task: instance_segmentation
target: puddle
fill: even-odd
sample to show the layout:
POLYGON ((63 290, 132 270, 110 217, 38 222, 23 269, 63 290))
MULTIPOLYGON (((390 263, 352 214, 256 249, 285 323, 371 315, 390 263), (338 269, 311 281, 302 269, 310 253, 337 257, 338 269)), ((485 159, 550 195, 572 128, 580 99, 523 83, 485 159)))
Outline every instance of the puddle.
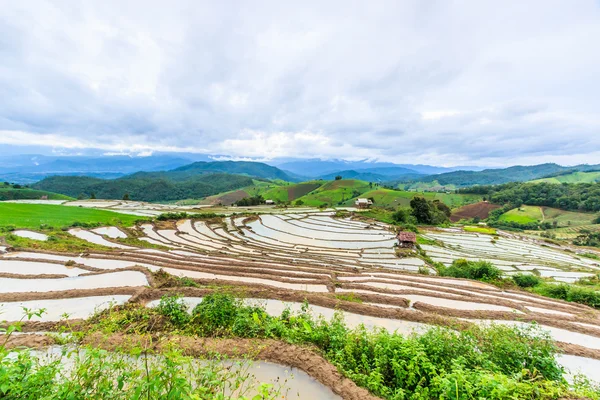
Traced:
POLYGON ((251 283, 262 284, 275 287, 312 292, 318 292, 327 293, 328 289, 325 285, 311 284, 295 284, 259 278, 248 277, 232 276, 194 271, 169 268, 162 268, 167 272, 176 276, 184 276, 201 279, 217 279, 233 281, 237 281, 245 283, 251 283))
POLYGON ((0 278, 1 293, 33 292, 42 292, 59 291, 79 289, 89 289, 134 286, 132 287, 144 286, 148 285, 146 277, 143 273, 135 271, 123 271, 98 275, 86 276, 79 276, 66 278, 52 279, 24 279, 0 278))
POLYGON ((131 247, 127 246, 116 243, 111 242, 98 235, 95 233, 79 228, 74 228, 67 231, 72 235, 77 237, 81 239, 95 244, 113 248, 128 249, 134 249, 131 247))
MULTIPOLYGON (((5 273, 24 275, 56 274, 60 274, 70 276, 76 276, 82 274, 88 273, 89 271, 74 267, 67 267, 63 265, 40 262, 21 261, 6 259, 0 259, 0 272, 5 273)), ((0 293, 5 291, 0 288, 0 293)))
POLYGON ((108 236, 108 237, 113 239, 122 238, 127 238, 126 234, 116 227, 101 227, 99 228, 93 229, 92 232, 102 235, 108 236))
POLYGON ((48 236, 42 233, 25 230, 16 230, 10 233, 20 237, 27 238, 35 240, 43 241, 47 241, 48 240, 48 236))
POLYGON ((38 310, 43 308, 47 311, 42 315, 41 319, 35 317, 32 321, 58 321, 62 319, 64 313, 69 314, 69 319, 84 318, 88 318, 97 310, 99 311, 108 308, 111 304, 118 305, 125 303, 132 296, 126 295, 114 295, 112 296, 97 296, 77 298, 26 301, 20 302, 8 302, 0 303, 0 320, 13 321, 20 320, 23 315, 23 307, 34 310, 38 310))
POLYGON ((593 359, 570 355, 558 355, 556 358, 559 363, 568 370, 568 374, 567 379, 572 382, 573 375, 580 373, 597 382, 600 382, 600 360, 593 359))

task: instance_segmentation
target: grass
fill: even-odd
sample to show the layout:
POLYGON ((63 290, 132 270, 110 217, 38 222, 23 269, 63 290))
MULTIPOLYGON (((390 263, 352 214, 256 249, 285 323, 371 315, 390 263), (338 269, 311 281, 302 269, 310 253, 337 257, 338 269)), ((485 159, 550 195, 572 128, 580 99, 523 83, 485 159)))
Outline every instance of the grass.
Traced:
POLYGON ((112 226, 130 226, 143 218, 139 216, 118 213, 110 211, 78 207, 58 205, 32 204, 12 203, 0 203, 0 228, 4 227, 37 229, 51 227, 59 229, 65 227, 69 227, 77 223, 109 225, 112 226))
MULTIPOLYGON (((363 194, 371 189, 369 186, 368 182, 350 179, 343 180, 331 181, 326 183, 320 187, 306 195, 299 198, 306 206, 319 207, 323 205, 334 206, 343 205, 350 200, 359 196, 364 198, 363 194)), ((354 204, 351 200, 350 203, 354 204)))
POLYGON ((546 222, 551 224, 556 223, 558 228, 566 227, 588 225, 597 217, 598 214, 568 211, 549 207, 529 206, 524 206, 510 210, 499 217, 499 222, 515 222, 520 224, 537 223, 546 222))
POLYGON ((463 229, 464 231, 469 232, 481 233, 483 234, 496 235, 497 231, 493 228, 481 226, 464 226, 463 229))
POLYGON ((263 193, 263 198, 285 203, 294 201, 306 195, 322 186, 325 183, 322 181, 308 181, 310 182, 305 182, 283 186, 271 189, 263 193))
POLYGON ((513 222, 517 223, 522 224, 534 223, 542 221, 544 218, 541 208, 537 206, 522 206, 522 207, 513 209, 508 211, 500 216, 499 222, 513 222))

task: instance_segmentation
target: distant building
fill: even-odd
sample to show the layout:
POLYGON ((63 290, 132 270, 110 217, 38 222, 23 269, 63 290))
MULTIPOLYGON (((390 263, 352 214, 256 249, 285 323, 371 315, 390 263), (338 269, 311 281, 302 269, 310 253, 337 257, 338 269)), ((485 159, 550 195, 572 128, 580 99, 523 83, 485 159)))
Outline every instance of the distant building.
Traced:
POLYGON ((276 203, 272 200, 266 200, 265 203, 267 205, 273 205, 276 203))
POLYGON ((355 202, 355 206, 360 209, 366 209, 370 207, 373 204, 371 200, 364 198, 358 198, 355 202))
POLYGON ((398 233, 397 238, 398 242, 398 246, 402 248, 414 248, 417 242, 416 234, 412 232, 405 232, 403 231, 398 233))
POLYGON ((48 200, 48 196, 46 195, 42 195, 44 196, 41 196, 40 200, 48 200))

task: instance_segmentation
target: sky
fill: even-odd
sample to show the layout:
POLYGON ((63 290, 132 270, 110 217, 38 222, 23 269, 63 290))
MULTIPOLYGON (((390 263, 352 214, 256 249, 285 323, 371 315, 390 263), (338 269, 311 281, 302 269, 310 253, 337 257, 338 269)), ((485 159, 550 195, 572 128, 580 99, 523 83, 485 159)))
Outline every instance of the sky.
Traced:
POLYGON ((53 154, 80 154, 91 148, 109 154, 147 155, 156 152, 186 152, 219 155, 236 159, 275 159, 283 157, 358 160, 363 159, 412 164, 498 166, 555 162, 567 165, 600 162, 600 0, 456 1, 450 0, 338 1, 204 1, 102 0, 78 2, 0 0, 0 154, 32 151, 53 154))

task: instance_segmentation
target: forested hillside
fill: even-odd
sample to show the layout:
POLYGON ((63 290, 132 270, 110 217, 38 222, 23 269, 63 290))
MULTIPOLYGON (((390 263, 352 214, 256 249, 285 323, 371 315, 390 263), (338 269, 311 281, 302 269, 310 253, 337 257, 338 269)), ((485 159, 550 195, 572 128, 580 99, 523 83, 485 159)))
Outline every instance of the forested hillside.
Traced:
MULTIPOLYGON (((581 165, 573 167, 566 167, 551 163, 531 166, 514 166, 502 169, 488 169, 480 171, 457 171, 423 177, 411 182, 431 182, 436 181, 441 185, 445 186, 452 185, 459 187, 463 187, 475 185, 493 185, 502 184, 510 182, 523 182, 557 175, 563 172, 570 173, 577 171, 588 171, 598 169, 597 165, 581 165)), ((396 181, 392 184, 397 184, 400 182, 396 181)))
POLYGON ((37 189, 51 191, 74 197, 112 199, 128 198, 134 200, 154 202, 159 201, 168 201, 192 198, 200 198, 251 185, 253 181, 250 177, 230 174, 217 173, 193 176, 187 179, 175 180, 164 177, 156 176, 152 173, 146 174, 137 174, 113 180, 108 180, 86 177, 71 177, 57 176, 47 178, 31 186, 37 189))
POLYGON ((458 192, 485 195, 492 203, 499 204, 512 204, 517 206, 521 204, 543 206, 558 208, 565 210, 595 212, 600 211, 600 183, 556 184, 544 182, 538 183, 531 182, 527 183, 512 182, 512 183, 494 186, 478 186, 462 189, 458 192))
POLYGON ((13 200, 36 200, 45 197, 50 200, 70 200, 70 197, 60 194, 41 190, 37 190, 16 184, 10 184, 7 182, 3 183, 0 183, 0 201, 13 200))
POLYGON ((198 162, 183 166, 164 173, 175 179, 179 179, 196 175, 201 174, 220 172, 224 173, 245 175, 265 179, 278 179, 287 181, 291 181, 294 179, 278 168, 259 162, 231 161, 217 161, 213 162, 198 162))

